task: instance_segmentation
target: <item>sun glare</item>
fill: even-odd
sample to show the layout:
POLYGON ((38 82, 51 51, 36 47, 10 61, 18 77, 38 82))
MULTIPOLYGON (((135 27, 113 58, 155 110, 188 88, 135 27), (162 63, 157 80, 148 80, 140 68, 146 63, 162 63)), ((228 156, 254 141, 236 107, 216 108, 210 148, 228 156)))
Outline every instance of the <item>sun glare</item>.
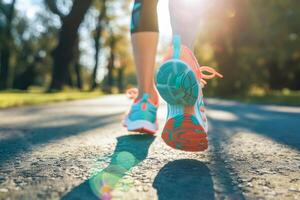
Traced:
MULTIPOLYGON (((169 4, 169 0, 164 0, 166 1, 159 1, 158 8, 159 25, 160 29, 160 33, 164 36, 169 36, 172 34, 170 22, 169 4)), ((182 12, 190 12, 189 10, 193 9, 197 9, 197 14, 202 13, 203 13, 209 8, 210 8, 213 3, 211 0, 186 0, 182 1, 173 1, 179 9, 182 9, 182 12)))
POLYGON ((157 11, 158 9, 159 26, 160 32, 163 37, 169 37, 173 34, 172 33, 170 22, 170 18, 168 6, 169 0, 165 0, 167 1, 159 1, 158 7, 157 11))

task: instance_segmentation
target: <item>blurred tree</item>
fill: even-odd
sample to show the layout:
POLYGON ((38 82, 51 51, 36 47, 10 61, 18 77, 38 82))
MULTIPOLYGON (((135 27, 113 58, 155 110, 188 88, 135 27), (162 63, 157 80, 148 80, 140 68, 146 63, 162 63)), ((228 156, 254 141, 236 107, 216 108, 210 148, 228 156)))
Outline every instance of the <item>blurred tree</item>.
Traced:
POLYGON ((218 48, 215 49, 215 57, 218 65, 223 67, 219 70, 226 78, 222 80, 222 84, 219 84, 218 91, 222 96, 226 96, 246 93, 248 90, 249 84, 250 83, 240 77, 246 77, 250 72, 246 66, 240 66, 239 59, 242 53, 242 48, 246 46, 250 45, 251 37, 250 32, 251 22, 249 18, 249 14, 247 8, 247 1, 229 0, 222 6, 221 10, 223 10, 222 15, 222 22, 227 24, 222 31, 218 32, 218 34, 224 34, 217 36, 214 42, 214 46, 218 48))
POLYGON ((121 66, 122 67, 118 68, 118 72, 117 79, 118 80, 117 85, 119 93, 123 93, 125 88, 124 83, 124 77, 125 79, 124 75, 125 77, 124 70, 125 72, 125 67, 121 66))
POLYGON ((257 50, 259 57, 261 57, 262 65, 266 65, 266 71, 265 69, 266 77, 265 81, 270 90, 288 88, 296 90, 300 90, 300 82, 298 77, 300 76, 300 52, 299 48, 300 42, 299 38, 300 28, 300 2, 291 0, 267 2, 263 3, 257 0, 252 2, 252 9, 258 19, 255 27, 259 32, 258 39, 259 43, 258 44, 261 48, 257 50))
POLYGON ((79 38, 77 36, 76 40, 73 54, 74 54, 73 64, 72 65, 74 66, 76 78, 76 86, 78 89, 82 89, 83 87, 82 79, 81 75, 81 71, 80 56, 79 42, 79 38))
POLYGON ((218 95, 227 96, 248 94, 251 87, 256 86, 264 88, 266 91, 270 90, 287 88, 299 90, 299 84, 300 68, 299 36, 300 28, 300 3, 292 0, 282 1, 272 1, 248 0, 241 1, 237 0, 228 0, 220 1, 214 0, 203 20, 203 25, 199 42, 197 46, 198 57, 203 57, 207 56, 207 45, 212 49, 210 63, 214 65, 218 65, 220 72, 224 75, 224 79, 220 80, 214 80, 208 87, 215 87, 216 91, 218 95))
POLYGON ((108 41, 109 49, 110 47, 110 52, 108 60, 107 69, 107 81, 105 85, 104 86, 103 90, 108 93, 112 93, 112 88, 114 84, 114 81, 113 72, 115 68, 116 60, 116 45, 118 41, 118 38, 115 36, 113 31, 111 27, 109 32, 110 34, 110 36, 108 41))
POLYGON ((13 78, 13 82, 12 89, 27 90, 34 82, 35 78, 37 75, 36 66, 37 62, 41 60, 37 50, 38 46, 37 41, 39 37, 32 35, 28 32, 29 23, 25 17, 16 16, 15 35, 14 33, 15 44, 14 49, 11 49, 14 53, 13 57, 15 57, 14 69, 13 78), (32 37, 29 37, 29 33, 30 35, 32 37))
POLYGON ((51 73, 51 67, 52 61, 50 53, 56 44, 57 26, 53 21, 52 16, 45 13, 46 8, 41 6, 33 18, 29 18, 21 12, 17 12, 13 24, 13 45, 11 49, 12 54, 11 59, 11 67, 10 80, 11 80, 13 89, 26 90, 31 86, 46 87, 50 82, 49 78, 51 73))
POLYGON ((101 12, 98 16, 98 23, 96 27, 94 36, 95 44, 95 65, 92 77, 92 83, 91 88, 96 87, 96 76, 99 63, 98 58, 99 60, 100 56, 99 52, 101 48, 103 53, 101 56, 103 59, 103 56, 107 57, 106 68, 106 74, 102 83, 102 89, 106 92, 111 93, 113 87, 117 86, 120 92, 124 91, 125 85, 125 79, 128 73, 125 69, 133 68, 132 56, 130 51, 129 34, 128 23, 124 24, 121 19, 124 18, 130 14, 129 6, 132 1, 126 0, 121 2, 119 1, 113 0, 111 1, 101 1, 103 2, 95 7, 101 12))
POLYGON ((95 54, 94 61, 95 59, 95 64, 93 70, 91 80, 91 90, 93 90, 96 88, 97 84, 97 79, 96 81, 97 76, 99 61, 99 57, 101 46, 101 37, 106 26, 108 22, 107 15, 107 5, 106 0, 102 0, 102 2, 100 6, 101 7, 100 12, 98 17, 97 22, 96 28, 94 36, 95 54))
POLYGON ((8 85, 8 79, 9 71, 10 65, 9 67, 10 62, 11 52, 10 53, 12 41, 12 31, 11 31, 15 8, 16 0, 12 0, 11 4, 6 4, 1 1, 0 2, 0 10, 3 18, 4 18, 2 23, 0 22, 2 25, 0 31, 0 83, 0 90, 2 90, 7 89, 8 85))
POLYGON ((71 79, 70 66, 74 57, 74 48, 76 48, 76 42, 78 39, 78 31, 79 27, 83 20, 86 13, 91 5, 92 0, 84 0, 86 1, 78 0, 74 0, 72 7, 68 15, 64 15, 59 9, 55 0, 45 0, 46 3, 51 11, 58 16, 59 16, 62 24, 59 35, 58 43, 57 47, 53 50, 53 68, 51 86, 50 84, 49 90, 59 90, 63 89, 63 86, 72 86, 73 84, 71 79))
MULTIPOLYGON (((132 54, 131 50, 129 47, 131 44, 129 38, 125 36, 127 35, 121 34, 119 34, 117 43, 116 48, 118 64, 117 67, 117 78, 116 76, 117 82, 117 86, 120 93, 124 92, 125 86, 130 83, 128 79, 132 74, 135 78, 135 71, 132 54)), ((129 32, 128 27, 121 27, 121 33, 125 32, 129 32)), ((131 82, 132 83, 130 84, 135 84, 135 82, 131 82)))
POLYGON ((133 60, 129 46, 130 46, 130 42, 128 37, 123 33, 129 31, 127 26, 119 26, 118 28, 114 27, 115 28, 109 27, 109 36, 106 41, 104 45, 109 47, 109 56, 107 66, 107 74, 103 81, 103 91, 108 93, 112 93, 112 87, 117 86, 119 92, 123 92, 125 88, 125 80, 130 73, 135 73, 130 69, 134 69, 133 60), (129 74, 128 72, 129 69, 129 74))

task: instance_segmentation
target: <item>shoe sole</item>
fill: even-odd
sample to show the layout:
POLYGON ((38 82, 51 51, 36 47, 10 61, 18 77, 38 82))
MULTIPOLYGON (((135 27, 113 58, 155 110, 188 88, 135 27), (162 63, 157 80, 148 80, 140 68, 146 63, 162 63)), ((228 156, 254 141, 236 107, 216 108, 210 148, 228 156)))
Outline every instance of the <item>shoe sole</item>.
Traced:
POLYGON ((162 65, 159 70, 156 77, 157 83, 157 88, 162 98, 167 102, 172 105, 178 105, 191 106, 195 104, 198 98, 199 90, 199 84, 196 77, 194 73, 187 64, 177 59, 171 59, 162 65))
POLYGON ((192 115, 188 114, 180 115, 175 117, 168 120, 166 124, 162 133, 162 138, 168 146, 172 147, 172 148, 181 150, 185 151, 194 152, 205 151, 208 147, 208 143, 207 134, 204 129, 197 121, 196 117, 192 115))
MULTIPOLYGON (((159 69, 156 78, 157 88, 162 98, 171 106, 173 105, 185 107, 194 106, 198 99, 200 85, 194 73, 186 63, 180 60, 176 59, 172 59, 164 63, 159 69)), ((208 144, 207 135, 203 126, 199 124, 195 116, 190 114, 187 114, 183 112, 183 113, 176 116, 168 120, 166 124, 162 133, 162 138, 168 146, 180 150, 193 152, 204 151, 208 148, 208 144)))
POLYGON ((141 120, 134 121, 126 120, 125 120, 123 124, 127 129, 129 132, 133 132, 146 133, 152 135, 154 135, 158 129, 157 124, 153 124, 147 121, 141 120))

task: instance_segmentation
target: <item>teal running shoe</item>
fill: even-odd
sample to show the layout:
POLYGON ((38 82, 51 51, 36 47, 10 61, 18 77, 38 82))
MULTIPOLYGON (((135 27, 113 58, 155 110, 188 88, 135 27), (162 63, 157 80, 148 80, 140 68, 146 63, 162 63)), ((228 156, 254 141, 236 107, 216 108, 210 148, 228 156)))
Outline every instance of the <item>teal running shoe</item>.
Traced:
MULTIPOLYGON (((155 134, 158 129, 157 116, 158 105, 156 105, 151 101, 150 96, 149 94, 144 94, 141 99, 135 100, 129 112, 126 116, 123 122, 123 125, 131 132, 137 132, 151 134, 151 135, 155 134)), ((137 93, 137 89, 130 89, 127 93, 129 97, 136 99, 137 93)))
POLYGON ((166 124, 162 133, 162 137, 166 144, 173 148, 185 151, 203 151, 208 148, 207 131, 208 131, 207 120, 205 113, 202 89, 206 83, 205 79, 211 79, 216 76, 221 77, 223 76, 211 68, 206 66, 200 67, 192 51, 185 46, 181 45, 180 37, 175 35, 174 39, 173 46, 166 57, 159 69, 156 78, 156 86, 161 96, 168 104, 168 115, 166 124), (212 74, 204 74, 201 72, 207 72, 212 74))

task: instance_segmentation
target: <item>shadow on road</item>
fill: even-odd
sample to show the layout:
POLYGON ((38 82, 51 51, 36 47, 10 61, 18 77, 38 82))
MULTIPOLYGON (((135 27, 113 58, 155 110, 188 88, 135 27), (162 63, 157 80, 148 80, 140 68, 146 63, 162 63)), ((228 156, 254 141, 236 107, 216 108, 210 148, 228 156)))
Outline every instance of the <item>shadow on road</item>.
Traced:
POLYGON ((0 140, 0 155, 1 153, 0 162, 0 167, 4 164, 9 160, 15 157, 20 154, 30 150, 36 145, 49 143, 58 140, 66 138, 71 136, 78 135, 84 132, 95 129, 114 122, 120 119, 120 116, 124 113, 117 113, 112 115, 96 116, 66 116, 66 119, 59 119, 62 121, 69 119, 81 119, 77 121, 76 120, 76 124, 71 124, 56 126, 40 127, 36 127, 25 130, 22 130, 22 134, 8 139, 0 140))
POLYGON ((146 158, 148 154, 148 150, 153 141, 154 141, 155 137, 150 135, 142 135, 139 134, 135 135, 130 135, 122 136, 117 138, 117 145, 111 159, 109 166, 102 170, 98 173, 93 176, 88 180, 76 187, 62 198, 63 200, 84 199, 95 200, 100 198, 103 199, 110 199, 110 194, 117 184, 122 178, 130 169, 138 164, 146 158))
POLYGON ((227 120, 226 117, 210 118, 210 122, 222 132, 226 130, 234 134, 240 131, 249 131, 268 137, 277 142, 286 145, 300 151, 300 141, 299 126, 300 112, 291 112, 283 108, 280 110, 277 108, 268 108, 267 106, 235 103, 228 105, 224 105, 216 103, 212 103, 208 102, 207 104, 209 109, 225 112, 235 116, 236 119, 232 120, 227 120))
POLYGON ((154 181, 153 187, 156 188, 159 200, 178 200, 187 199, 191 200, 196 199, 204 199, 209 200, 214 199, 214 193, 212 176, 211 176, 209 168, 203 163, 197 160, 187 159, 183 159, 170 162, 163 167, 159 172, 154 181))

